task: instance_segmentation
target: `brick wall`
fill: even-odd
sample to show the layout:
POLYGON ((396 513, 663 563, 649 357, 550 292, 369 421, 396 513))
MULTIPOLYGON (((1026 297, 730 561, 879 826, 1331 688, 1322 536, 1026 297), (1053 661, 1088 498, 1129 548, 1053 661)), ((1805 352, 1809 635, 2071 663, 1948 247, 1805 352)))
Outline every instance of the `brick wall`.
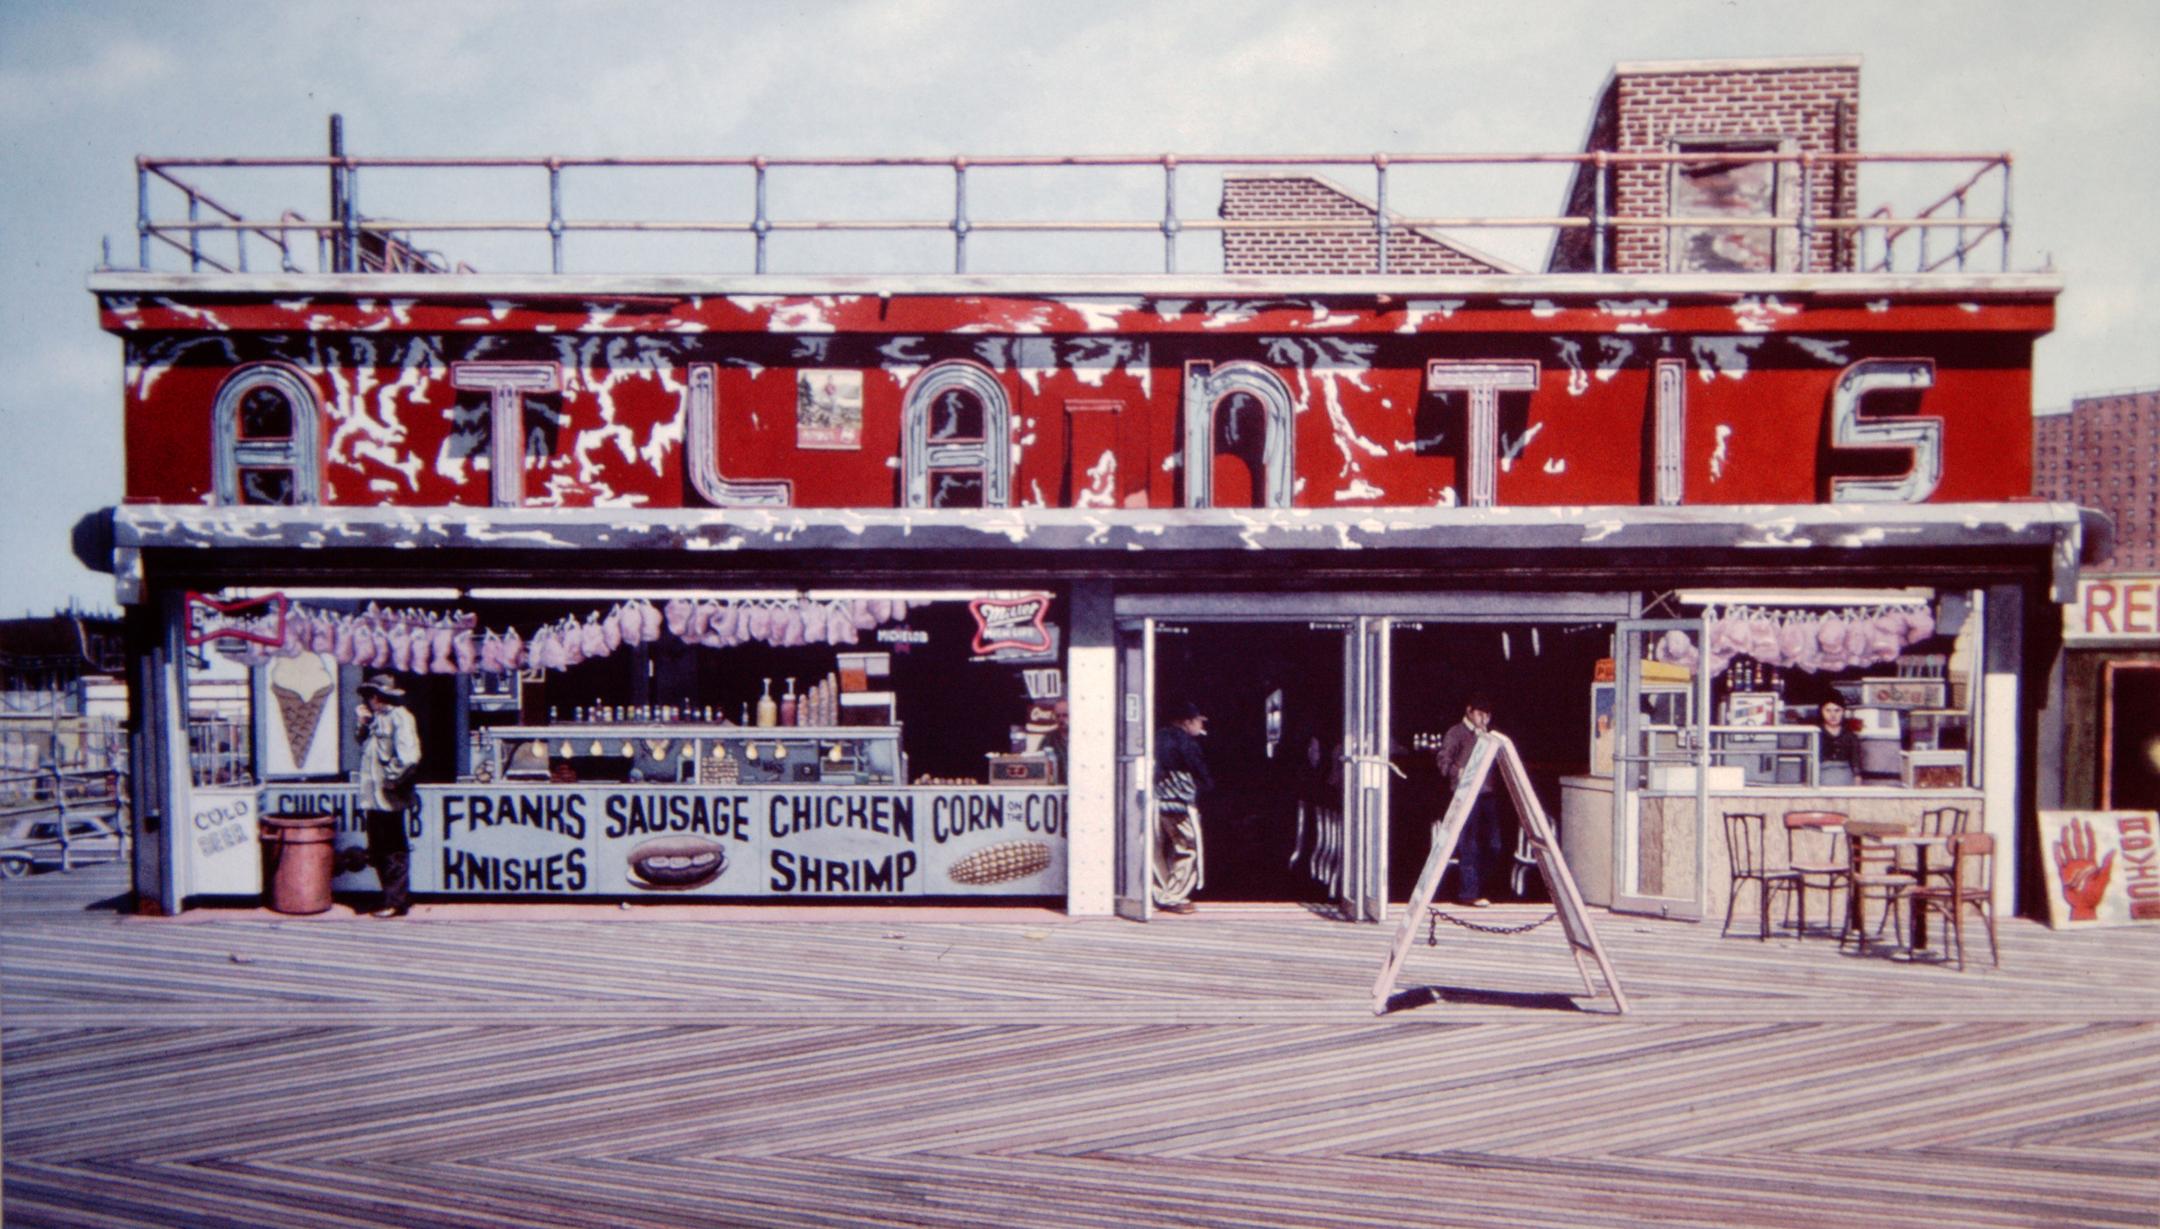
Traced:
POLYGON ((2160 388, 2075 399, 2067 421, 2068 499, 2081 506, 2099 509, 2114 519, 2117 549, 2106 569, 2150 571, 2160 567, 2160 388))
MULTIPOLYGON (((1621 66, 1598 103, 1586 152, 1673 153, 1684 138, 1763 138, 1789 143, 1787 152, 1803 155, 1853 151, 1858 148, 1859 68, 1853 61, 1621 66)), ((1607 169, 1607 209, 1612 216, 1655 217, 1669 214, 1670 164, 1620 166, 1607 169)), ((1606 246, 1607 270, 1641 274, 1668 271, 1667 235, 1663 227, 1613 231, 1606 246)), ((1825 164, 1806 169, 1807 215, 1817 218, 1854 217, 1858 208, 1857 175, 1851 168, 1825 164)), ((1856 265, 1852 232, 1816 231, 1809 237, 1808 267, 1814 271, 1849 270, 1856 265)), ((1554 271, 1581 271, 1595 267, 1590 235, 1584 231, 1571 233, 1555 245, 1554 271)), ((1586 217, 1594 214, 1595 172, 1587 167, 1570 188, 1569 214, 1586 217)), ((1798 210, 1801 169, 1789 164, 1780 168, 1780 212, 1798 210)), ((1781 240, 1777 259, 1780 271, 1798 267, 1796 236, 1781 240)))
POLYGON ((2034 496, 2051 501, 2068 501, 2072 499, 2070 452, 2074 415, 2059 413, 2046 415, 2036 415, 2034 419, 2034 459, 2033 468, 2034 496))
MULTIPOLYGON (((1229 221, 1269 221, 1298 220, 1355 222, 1357 229, 1245 231, 1223 231, 1224 271, 1229 274, 1371 274, 1379 271, 1375 205, 1324 180, 1306 175, 1227 175, 1224 180, 1220 216, 1229 221)), ((1389 211, 1388 271, 1409 274, 1486 274, 1511 271, 1503 262, 1483 257, 1422 232, 1404 229, 1394 223, 1401 215, 1389 211)))

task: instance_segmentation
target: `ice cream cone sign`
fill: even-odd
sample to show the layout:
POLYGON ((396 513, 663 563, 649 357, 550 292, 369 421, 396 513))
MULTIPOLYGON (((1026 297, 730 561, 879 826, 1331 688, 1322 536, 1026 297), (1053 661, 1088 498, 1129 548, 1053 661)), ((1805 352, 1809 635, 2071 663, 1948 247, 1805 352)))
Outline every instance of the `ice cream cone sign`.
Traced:
POLYGON ((335 669, 322 654, 302 653, 295 656, 275 658, 268 668, 268 688, 275 701, 278 720, 296 769, 304 769, 330 699, 335 695, 337 682, 335 669))

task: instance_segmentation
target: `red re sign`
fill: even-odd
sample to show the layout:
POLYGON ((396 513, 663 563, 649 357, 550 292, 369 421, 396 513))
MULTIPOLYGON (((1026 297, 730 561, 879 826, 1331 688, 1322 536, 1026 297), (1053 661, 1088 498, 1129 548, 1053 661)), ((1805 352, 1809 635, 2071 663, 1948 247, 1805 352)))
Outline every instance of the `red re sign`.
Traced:
POLYGON ((2065 610, 2064 638, 2069 641, 2092 639, 2160 638, 2160 575, 2122 575, 2086 578, 2081 582, 2078 600, 2065 610))

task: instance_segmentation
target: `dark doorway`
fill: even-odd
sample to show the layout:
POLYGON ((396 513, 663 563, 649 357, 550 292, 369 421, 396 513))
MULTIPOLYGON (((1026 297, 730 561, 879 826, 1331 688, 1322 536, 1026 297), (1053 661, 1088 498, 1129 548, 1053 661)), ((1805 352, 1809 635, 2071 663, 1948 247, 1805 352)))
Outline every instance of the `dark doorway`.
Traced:
POLYGON ((1206 880, 1196 899, 1205 902, 1325 902, 1334 898, 1327 879, 1329 849, 1339 849, 1340 834, 1320 831, 1328 815, 1340 827, 1341 779, 1334 753, 1342 738, 1344 628, 1333 623, 1158 623, 1156 630, 1156 697, 1162 713, 1186 699, 1198 704, 1210 719, 1205 748, 1216 789, 1200 798, 1206 880))
MULTIPOLYGON (((1604 624, 1479 624, 1398 621, 1393 642, 1391 678, 1393 763, 1406 775, 1395 779, 1390 802, 1389 899, 1408 900, 1430 851, 1432 829, 1448 802, 1434 759, 1440 737, 1463 718, 1465 705, 1475 695, 1493 702, 1493 728, 1514 740, 1546 814, 1559 825, 1560 777, 1586 772, 1589 764, 1591 688, 1596 662, 1610 654, 1612 628, 1604 624)), ((1503 792, 1499 808, 1504 829, 1501 865, 1489 869, 1505 886, 1508 858, 1517 843, 1516 813, 1503 792)), ((1534 872, 1525 878, 1527 898, 1544 900, 1542 880, 1534 872)), ((1440 898, 1453 886, 1451 871, 1440 898)))
POLYGON ((2105 748, 2101 800, 2102 809, 2153 809, 2160 806, 2160 663, 2140 661, 2110 661, 2105 667, 2105 748))

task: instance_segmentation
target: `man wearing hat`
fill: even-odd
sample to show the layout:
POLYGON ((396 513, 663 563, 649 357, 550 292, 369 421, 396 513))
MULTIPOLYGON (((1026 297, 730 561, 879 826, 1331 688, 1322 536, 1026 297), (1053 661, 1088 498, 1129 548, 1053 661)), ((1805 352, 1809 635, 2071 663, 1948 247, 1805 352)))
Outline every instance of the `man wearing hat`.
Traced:
POLYGON ((371 676, 357 688, 362 701, 357 710, 356 739, 360 742, 359 803, 364 815, 369 862, 375 869, 383 889, 383 903, 373 916, 380 918, 403 916, 409 911, 409 848, 405 816, 414 804, 413 786, 421 756, 416 720, 402 704, 406 697, 392 676, 385 673, 371 676))
POLYGON ((1155 857, 1150 871, 1155 905, 1166 912, 1182 914, 1194 912, 1190 894, 1203 884, 1200 819, 1196 798, 1213 786, 1199 739, 1206 734, 1207 717, 1196 704, 1189 701, 1173 706, 1156 733, 1154 774, 1157 813, 1155 857))

